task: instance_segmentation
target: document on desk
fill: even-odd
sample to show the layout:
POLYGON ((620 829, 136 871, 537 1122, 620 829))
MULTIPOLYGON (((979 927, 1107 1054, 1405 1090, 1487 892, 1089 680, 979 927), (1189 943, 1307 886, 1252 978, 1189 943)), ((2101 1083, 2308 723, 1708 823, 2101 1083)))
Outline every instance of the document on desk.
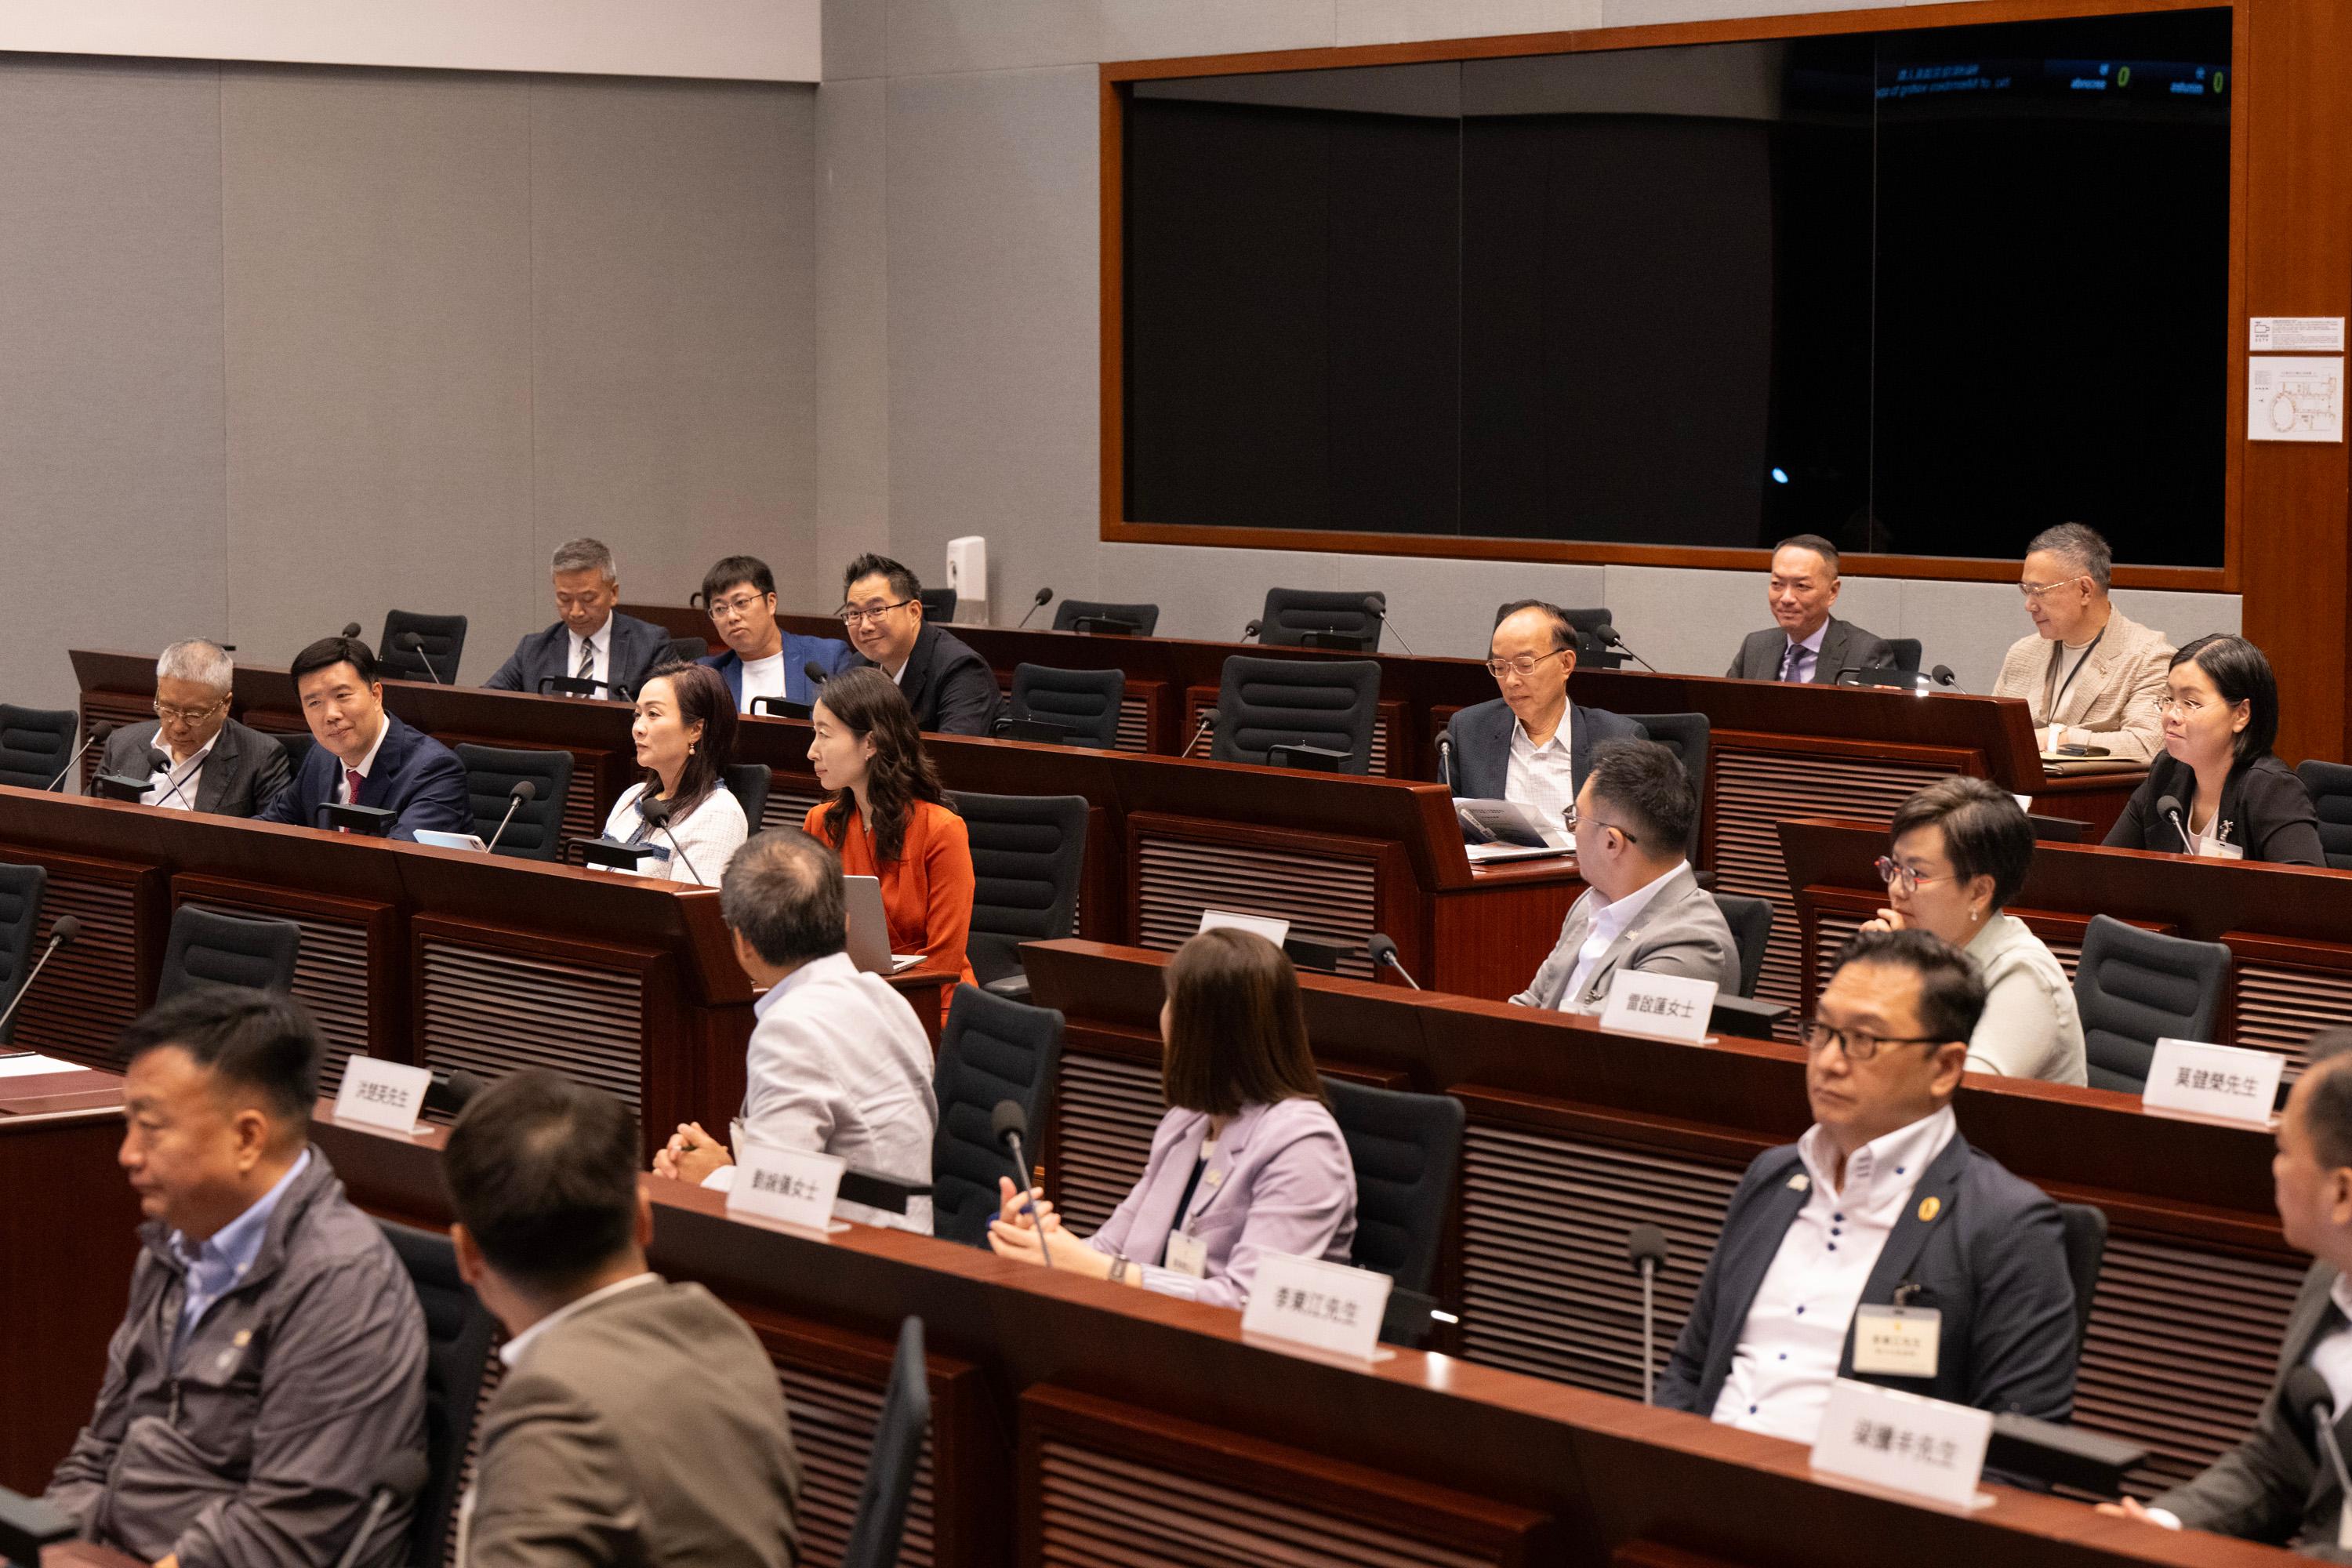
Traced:
POLYGON ((0 1079, 77 1072, 85 1070, 81 1064, 37 1054, 27 1054, 16 1057, 0 1057, 0 1079))

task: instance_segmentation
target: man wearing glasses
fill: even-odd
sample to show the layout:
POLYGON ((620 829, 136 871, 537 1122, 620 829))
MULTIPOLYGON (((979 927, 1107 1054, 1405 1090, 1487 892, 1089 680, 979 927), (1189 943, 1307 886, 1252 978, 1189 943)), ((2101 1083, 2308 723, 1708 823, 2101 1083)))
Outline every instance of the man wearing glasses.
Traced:
POLYGON ((2085 525, 2069 522, 2046 530, 2030 542, 2020 586, 2035 630, 2008 649, 1991 695, 2023 699, 2029 705, 2041 749, 2047 755, 2065 744, 2101 749, 2118 759, 2146 763, 2160 751, 2167 671, 2175 649, 2161 634, 2116 611, 2109 598, 2113 553, 2102 536, 2085 525))
POLYGON ((856 559, 845 572, 845 600, 839 613, 858 657, 852 662, 879 668, 899 686, 921 731, 969 735, 988 735, 1001 698, 993 671, 975 650, 940 627, 929 624, 923 613, 919 579, 904 564, 871 552, 856 559))
POLYGON ((1521 600, 1501 606, 1491 638, 1487 666, 1501 692, 1497 699, 1460 710, 1447 725, 1448 782, 1454 795, 1471 799, 1503 799, 1529 807, 1546 824, 1559 826, 1559 843, 1567 842, 1565 818, 1590 768, 1593 748, 1602 741, 1649 738, 1643 726, 1612 712, 1571 705, 1567 688, 1576 664, 1576 631, 1560 608, 1540 601, 1521 600))
POLYGON ((2062 1423, 2070 1415, 2077 1357, 2074 1302, 2059 1212, 2048 1197, 1965 1142, 1951 1107, 1985 992, 1967 957, 1925 931, 1880 931, 1855 936, 1799 1034, 1807 1052, 1807 1089, 1815 1123, 1799 1142, 1759 1155, 1733 1196, 1692 1312, 1656 1386, 1655 1403, 1800 1443, 1813 1441, 1832 1379, 1857 1379, 1945 1401, 2062 1423))
POLYGON ((249 818, 261 813, 291 781, 291 770, 280 743, 228 718, 234 666, 227 651, 206 639, 186 639, 166 648, 157 662, 155 720, 115 730, 103 751, 103 770, 110 773, 152 781, 140 803, 166 808, 249 818))
POLYGON ((703 602, 728 652, 699 660, 720 673, 735 698, 738 712, 750 713, 756 699, 766 697, 804 704, 813 702, 816 692, 803 668, 813 661, 829 676, 856 662, 847 644, 833 639, 801 636, 782 629, 775 619, 777 600, 772 571, 764 562, 744 554, 723 558, 706 574, 701 591, 703 602))

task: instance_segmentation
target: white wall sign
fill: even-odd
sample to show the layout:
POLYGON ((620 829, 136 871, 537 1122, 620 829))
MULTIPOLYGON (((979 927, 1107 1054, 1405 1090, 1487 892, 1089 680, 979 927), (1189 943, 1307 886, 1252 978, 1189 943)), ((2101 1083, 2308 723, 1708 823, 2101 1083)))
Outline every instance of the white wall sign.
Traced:
POLYGON ((2308 353, 2342 352, 2346 349, 2345 317, 2252 317, 2250 323, 2250 348, 2253 353, 2302 352, 2308 353))
POLYGON ((2249 359, 2248 440, 2333 443, 2344 440, 2344 359, 2340 356, 2274 356, 2249 359))

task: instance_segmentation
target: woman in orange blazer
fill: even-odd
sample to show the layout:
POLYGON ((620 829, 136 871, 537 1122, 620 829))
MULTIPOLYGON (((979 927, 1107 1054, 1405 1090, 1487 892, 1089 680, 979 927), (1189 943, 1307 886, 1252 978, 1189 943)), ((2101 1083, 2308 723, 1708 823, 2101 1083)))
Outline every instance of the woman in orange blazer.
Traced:
POLYGON ((840 853, 845 875, 876 876, 880 881, 892 952, 926 954, 925 968, 959 971, 964 984, 977 984, 966 951, 972 913, 975 879, 966 825, 949 806, 899 687, 877 668, 858 668, 835 675, 824 684, 813 709, 814 736, 808 754, 828 799, 808 812, 803 828, 840 853))

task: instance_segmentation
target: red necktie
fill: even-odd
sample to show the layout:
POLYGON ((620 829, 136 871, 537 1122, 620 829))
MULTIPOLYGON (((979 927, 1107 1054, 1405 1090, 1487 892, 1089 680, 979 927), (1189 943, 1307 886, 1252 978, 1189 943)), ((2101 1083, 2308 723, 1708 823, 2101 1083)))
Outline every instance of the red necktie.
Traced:
POLYGON ((357 805, 364 782, 362 775, 355 769, 348 768, 344 769, 348 793, 347 804, 357 805))

